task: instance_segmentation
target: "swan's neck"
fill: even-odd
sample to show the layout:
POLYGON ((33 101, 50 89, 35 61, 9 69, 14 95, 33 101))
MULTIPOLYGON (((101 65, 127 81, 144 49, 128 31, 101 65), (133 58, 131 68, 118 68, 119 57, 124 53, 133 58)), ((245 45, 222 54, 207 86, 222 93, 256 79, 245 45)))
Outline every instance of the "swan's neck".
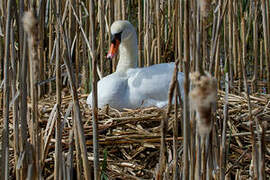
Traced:
POLYGON ((129 38, 130 39, 123 41, 125 42, 121 42, 119 50, 120 56, 116 71, 119 72, 124 72, 128 70, 130 68, 135 68, 137 67, 138 55, 137 38, 135 33, 134 35, 129 38))

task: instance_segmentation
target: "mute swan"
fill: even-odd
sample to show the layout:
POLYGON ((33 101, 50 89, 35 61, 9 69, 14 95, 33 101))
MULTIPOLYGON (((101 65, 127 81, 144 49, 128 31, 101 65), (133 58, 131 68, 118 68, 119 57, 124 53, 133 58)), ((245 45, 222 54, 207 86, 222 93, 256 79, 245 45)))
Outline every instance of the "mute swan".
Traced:
MULTIPOLYGON (((164 63, 142 68, 137 68, 138 55, 137 38, 136 30, 129 21, 120 20, 115 22, 111 25, 112 43, 107 58, 112 58, 119 48, 120 58, 115 72, 105 77, 98 81, 98 107, 100 108, 107 104, 114 108, 119 109, 127 108, 134 109, 141 107, 155 106, 160 107, 167 105, 168 99, 168 91, 170 82, 172 78, 174 67, 174 63, 164 63)), ((178 74, 179 87, 182 98, 184 93, 183 86, 184 74, 180 72, 178 74)), ((92 94, 91 92, 87 99, 87 103, 91 108, 92 102, 92 94)))

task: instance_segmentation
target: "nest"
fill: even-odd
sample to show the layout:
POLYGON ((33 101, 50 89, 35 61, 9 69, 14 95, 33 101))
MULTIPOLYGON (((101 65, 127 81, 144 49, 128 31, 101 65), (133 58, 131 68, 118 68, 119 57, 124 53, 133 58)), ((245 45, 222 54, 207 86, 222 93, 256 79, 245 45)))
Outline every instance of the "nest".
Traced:
MULTIPOLYGON (((136 179, 140 178, 147 179, 151 179, 155 176, 159 158, 161 121, 164 117, 166 109, 161 109, 153 107, 134 110, 127 109, 121 112, 115 109, 109 107, 105 107, 99 110, 98 115, 100 163, 102 166, 102 172, 112 179, 118 178, 123 179, 136 179)), ((227 153, 227 174, 234 178, 238 172, 242 178, 249 178, 249 168, 251 160, 251 147, 249 127, 249 116, 247 102, 244 95, 240 95, 229 94, 229 112, 229 119, 227 123, 227 145, 228 149, 227 153)), ((50 116, 54 106, 56 97, 50 96, 39 101, 40 121, 44 141, 50 134, 51 139, 48 142, 48 154, 46 155, 43 173, 44 177, 52 177, 54 169, 54 145, 55 143, 54 134, 52 118, 50 116)), ((62 137, 64 161, 68 160, 67 159, 70 141, 69 136, 72 129, 72 99, 70 95, 66 95, 62 101, 62 120, 63 124, 62 137)), ((89 161, 93 164, 92 119, 92 112, 87 106, 85 102, 87 95, 79 95, 82 118, 85 133, 89 161)), ((252 107, 252 115, 257 118, 260 122, 270 120, 270 96, 260 94, 255 96, 250 96, 252 107)), ((175 111, 173 107, 168 122, 168 131, 166 139, 167 144, 168 172, 172 163, 173 155, 172 147, 173 141, 173 123, 175 111)), ((221 134, 221 127, 223 116, 224 92, 219 91, 216 115, 214 126, 219 135, 221 134)), ((266 177, 270 178, 270 146, 266 145, 265 152, 266 177)), ((179 158, 179 167, 182 168, 182 145, 181 128, 179 124, 178 150, 179 158)), ((182 119, 182 109, 178 108, 178 115, 179 123, 182 119)), ((14 158, 12 158, 9 163, 14 165, 14 158)), ((13 173, 15 166, 11 166, 13 173)), ((10 123, 12 124, 12 114, 10 123)))

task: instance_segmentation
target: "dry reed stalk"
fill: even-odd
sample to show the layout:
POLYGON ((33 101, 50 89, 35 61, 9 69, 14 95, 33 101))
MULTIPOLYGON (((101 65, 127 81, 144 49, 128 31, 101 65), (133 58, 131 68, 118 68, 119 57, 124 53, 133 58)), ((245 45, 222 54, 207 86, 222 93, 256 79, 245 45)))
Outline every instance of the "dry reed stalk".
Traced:
MULTIPOLYGON (((19 59, 22 60, 23 56, 23 51, 24 45, 23 47, 24 39, 24 34, 23 25, 21 20, 20 18, 18 23, 19 39, 19 59)), ((19 17, 23 17, 24 5, 24 0, 19 0, 18 7, 19 5, 19 17)))
POLYGON ((179 129, 178 122, 179 124, 178 115, 178 98, 180 98, 179 90, 179 86, 177 78, 179 62, 179 59, 175 64, 175 73, 176 71, 175 79, 175 83, 176 83, 174 91, 175 94, 174 99, 175 97, 174 108, 175 112, 174 116, 173 135, 173 155, 174 159, 173 164, 173 178, 174 180, 178 180, 179 178, 179 174, 178 159, 178 140, 177 142, 178 136, 178 127, 179 129))
POLYGON ((270 43, 269 36, 269 27, 268 29, 270 22, 269 24, 268 18, 266 14, 266 9, 265 0, 262 0, 261 3, 262 18, 263 22, 263 28, 264 44, 265 54, 266 70, 267 87, 267 92, 270 93, 270 67, 269 50, 269 41, 270 43))
POLYGON ((256 0, 254 3, 254 13, 253 30, 253 43, 254 59, 254 71, 252 81, 252 91, 254 94, 257 90, 257 86, 258 72, 259 68, 258 70, 258 3, 256 0))
MULTIPOLYGON (((78 88, 79 86, 79 81, 80 63, 81 56, 80 51, 80 35, 79 26, 74 17, 72 14, 72 7, 71 5, 75 6, 75 12, 80 15, 80 8, 79 1, 77 0, 73 0, 69 2, 69 28, 70 32, 69 32, 71 40, 72 39, 76 38, 75 57, 75 66, 76 84, 78 88)), ((85 83, 85 78, 85 74, 83 74, 82 82, 85 83)), ((87 93, 87 88, 85 88, 86 90, 87 93)), ((84 58, 83 61, 85 61, 84 58)), ((88 74, 87 76, 89 76, 88 74)), ((81 21, 81 18, 80 19, 81 21)))
MULTIPOLYGON (((48 53, 49 57, 52 57, 53 49, 53 24, 51 23, 49 25, 49 30, 48 34, 49 38, 48 43, 49 41, 48 47, 49 45, 48 49, 48 53)), ((49 63, 48 66, 48 72, 49 70, 48 75, 51 76, 53 75, 53 73, 52 67, 49 63)), ((52 83, 49 83, 48 86, 48 93, 51 94, 52 94, 53 89, 52 87, 52 83)), ((49 15, 48 20, 50 22, 54 21, 53 20, 53 15, 52 11, 49 11, 49 15)), ((49 3, 49 8, 52 9, 52 3, 49 3)))
POLYGON ((66 32, 62 26, 61 21, 60 15, 58 15, 57 18, 57 23, 60 29, 62 39, 63 39, 65 47, 67 51, 66 55, 68 59, 64 58, 64 62, 66 67, 69 79, 70 88, 72 96, 72 102, 73 100, 75 118, 74 119, 74 126, 76 129, 78 133, 78 135, 77 139, 79 143, 81 152, 82 162, 83 160, 84 175, 86 179, 91 179, 90 172, 89 162, 87 156, 87 152, 85 142, 85 137, 83 133, 83 129, 81 119, 80 106, 79 108, 78 96, 75 84, 75 78, 73 72, 73 70, 70 63, 72 62, 71 57, 70 46, 69 41, 68 41, 66 32))
POLYGON ((138 67, 142 67, 143 64, 142 59, 142 51, 143 53, 142 48, 142 0, 138 0, 138 18, 137 16, 138 22, 138 67))
MULTIPOLYGON (((126 19, 126 7, 125 0, 122 0, 121 3, 122 17, 121 19, 124 20, 126 19)), ((120 9, 119 8, 119 10, 120 10, 120 9)))
MULTIPOLYGON (((45 76, 46 66, 45 61, 46 63, 45 52, 45 42, 45 11, 46 5, 45 1, 41 1, 39 5, 39 11, 38 16, 37 18, 39 22, 38 25, 39 32, 38 35, 39 41, 38 48, 39 66, 39 79, 37 80, 41 81, 45 80, 46 77, 45 76)), ((38 86, 38 96, 39 98, 45 94, 45 85, 42 85, 38 86)))
POLYGON ((165 139, 167 132, 167 119, 168 121, 167 117, 164 111, 164 115, 161 121, 161 126, 160 124, 161 130, 160 147, 160 151, 159 162, 157 172, 155 179, 158 180, 162 180, 164 178, 164 174, 166 167, 167 156, 166 155, 166 144, 165 139))
POLYGON ((189 115, 189 101, 188 97, 189 91, 189 80, 188 76, 189 72, 190 57, 190 53, 189 51, 190 45, 189 40, 190 42, 189 33, 189 1, 185 0, 184 5, 184 69, 185 78, 184 81, 184 95, 185 93, 183 105, 184 117, 184 124, 183 122, 184 128, 184 159, 183 178, 185 180, 189 178, 189 160, 188 156, 190 139, 190 134, 189 115))
MULTIPOLYGON (((219 37, 217 45, 217 49, 215 59, 215 63, 216 61, 215 66, 215 74, 214 72, 215 77, 217 80, 217 82, 220 82, 221 77, 219 76, 221 76, 220 59, 220 39, 219 37)), ((218 83, 217 86, 218 89, 220 89, 220 83, 218 83)))
POLYGON ((156 6, 155 12, 156 10, 156 19, 157 35, 157 60, 159 61, 157 61, 159 65, 161 62, 161 43, 160 45, 161 41, 161 35, 160 20, 160 0, 157 0, 156 3, 155 8, 156 6))
MULTIPOLYGON (((82 87, 86 93, 89 93, 91 89, 90 86, 90 75, 89 77, 90 71, 89 60, 88 56, 89 54, 87 50, 87 43, 82 40, 81 32, 77 31, 77 35, 79 42, 80 47, 77 48, 79 49, 78 50, 77 52, 81 50, 80 48, 81 47, 82 47, 82 55, 79 57, 82 61, 82 77, 81 81, 82 83, 82 87)), ((85 31, 88 32, 89 30, 90 25, 88 24, 91 22, 87 21, 86 20, 84 27, 85 31)), ((82 8, 79 8, 79 13, 80 23, 82 20, 82 8)), ((77 6, 79 6, 79 2, 77 2, 77 6)), ((77 54, 79 54, 78 52, 77 54)), ((79 29, 79 26, 78 27, 79 29)))
MULTIPOLYGON (((39 124, 38 103, 38 90, 36 82, 37 82, 38 78, 39 65, 38 48, 38 23, 33 11, 28 12, 25 13, 23 18, 24 28, 28 35, 29 58, 30 66, 30 84, 31 90, 30 88, 31 100, 31 111, 32 109, 31 117, 32 119, 30 123, 30 142, 32 143, 34 150, 33 148, 34 158, 34 164, 33 168, 34 178, 39 178, 41 174, 40 163, 41 163, 40 152, 41 154, 40 147, 40 129, 39 124)), ((34 4, 33 7, 35 7, 34 4)))
MULTIPOLYGON (((211 50, 214 45, 214 42, 216 31, 218 19, 220 19, 220 15, 221 11, 220 12, 221 5, 221 1, 218 1, 218 5, 217 8, 219 8, 218 15, 216 11, 217 11, 216 9, 213 13, 214 18, 213 16, 213 18, 212 31, 210 45, 211 50)), ((211 62, 211 54, 210 56, 210 64, 211 62)), ((210 68, 211 63, 209 66, 209 70, 210 68)))
MULTIPOLYGON (((60 30, 58 26, 56 26, 56 53, 55 60, 56 82, 56 117, 57 119, 55 125, 55 135, 56 139, 55 148, 55 155, 54 178, 55 180, 62 179, 63 179, 62 166, 63 168, 62 159, 62 145, 61 141, 62 137, 61 128, 61 113, 60 115, 61 109, 61 100, 62 102, 61 94, 62 84, 61 71, 60 64, 61 66, 60 55, 60 30)), ((61 13, 61 3, 60 1, 56 1, 56 13, 59 14, 61 13)))
POLYGON ((242 57, 243 55, 241 66, 242 64, 242 69, 244 81, 245 90, 248 106, 248 110, 249 114, 248 116, 250 124, 251 139, 252 149, 252 153, 253 171, 253 178, 256 179, 259 177, 258 164, 257 150, 256 146, 257 146, 255 141, 256 141, 253 129, 253 125, 254 121, 252 114, 252 109, 250 100, 249 91, 247 83, 246 66, 246 49, 245 30, 245 20, 243 16, 241 19, 241 25, 242 43, 242 54, 243 52, 242 57))
POLYGON ((28 143, 27 139, 28 135, 27 118, 27 111, 28 107, 27 102, 27 72, 28 68, 27 64, 27 37, 28 36, 24 35, 23 46, 23 51, 22 60, 20 68, 20 82, 19 86, 21 93, 21 95, 19 99, 19 103, 20 111, 19 110, 20 116, 20 122, 19 122, 21 126, 20 133, 20 138, 21 136, 20 143, 20 152, 25 152, 25 157, 22 161, 22 164, 20 168, 20 173, 21 179, 26 179, 27 174, 27 167, 28 163, 27 158, 28 158, 27 143, 28 143))
POLYGON ((228 0, 226 0, 222 5, 221 0, 219 2, 219 16, 217 20, 216 28, 213 39, 210 41, 214 40, 213 41, 211 48, 210 55, 210 63, 209 72, 212 73, 214 69, 214 57, 216 54, 217 41, 219 37, 222 21, 225 14, 227 8, 228 0), (224 7, 221 7, 222 6, 224 7))
POLYGON ((44 137, 43 140, 44 138, 43 147, 42 158, 42 162, 44 162, 47 157, 49 148, 49 143, 51 139, 53 130, 55 125, 56 117, 56 112, 55 114, 57 106, 58 105, 54 105, 53 109, 52 109, 48 119, 44 133, 44 137))
MULTIPOLYGON (((162 118, 160 128, 161 126, 161 137, 160 150, 159 165, 158 174, 157 172, 156 179, 158 180, 162 180, 164 177, 167 161, 166 150, 166 141, 165 139, 167 135, 168 121, 171 110, 171 107, 173 96, 174 91, 178 91, 177 90, 176 86, 179 86, 177 77, 178 75, 178 67, 179 61, 176 61, 173 75, 170 85, 168 93, 168 104, 166 114, 164 114, 164 118, 162 118)), ((177 154, 175 151, 174 154, 177 154)), ((176 100, 177 102, 177 98, 175 98, 176 100)), ((174 138, 177 139, 177 137, 174 138)), ((176 161, 175 163, 177 163, 176 161)), ((176 174, 176 171, 175 172, 176 174)))
POLYGON ((11 102, 13 102, 12 112, 13 116, 13 123, 14 141, 14 160, 15 160, 14 164, 14 168, 16 171, 16 178, 19 179, 20 179, 20 174, 19 169, 16 168, 18 161, 20 152, 19 147, 19 123, 18 118, 19 120, 18 113, 18 107, 19 109, 18 103, 18 99, 16 94, 20 95, 19 94, 20 92, 16 90, 17 76, 16 77, 17 69, 17 63, 15 59, 16 57, 15 45, 14 41, 14 31, 12 26, 11 25, 10 31, 11 51, 11 66, 12 70, 11 77, 11 83, 12 97, 13 97, 11 102))
POLYGON ((4 122, 3 120, 2 139, 2 154, 1 163, 2 161, 1 169, 3 173, 1 173, 1 179, 3 179, 7 180, 9 177, 9 101, 10 95, 9 74, 9 70, 10 62, 9 58, 10 54, 10 36, 11 22, 13 14, 11 10, 13 1, 12 0, 8 0, 7 12, 6 16, 7 16, 6 28, 5 29, 6 34, 5 39, 4 68, 4 91, 3 100, 4 104, 3 111, 3 116, 4 122))
POLYGON ((233 57, 233 67, 234 75, 234 79, 237 78, 238 73, 237 62, 238 56, 237 51, 239 47, 238 46, 238 42, 237 44, 238 38, 237 20, 236 13, 235 13, 237 8, 236 5, 236 1, 233 1, 232 4, 232 18, 233 34, 233 55, 232 53, 233 57))
POLYGON ((99 33, 100 39, 99 38, 100 44, 100 63, 101 75, 104 76, 104 47, 105 47, 104 40, 105 39, 104 35, 105 31, 104 24, 105 24, 104 19, 104 2, 103 0, 99 0, 98 2, 99 22, 100 29, 99 33))
POLYGON ((266 121, 262 123, 261 128, 261 137, 259 139, 259 150, 260 148, 259 157, 259 165, 258 163, 259 169, 258 167, 259 171, 259 179, 266 179, 265 162, 265 160, 266 156, 265 158, 266 151, 265 153, 266 148, 265 139, 265 134, 268 124, 266 121))
MULTIPOLYGON (((238 79, 238 92, 241 92, 242 90, 243 84, 242 86, 243 82, 242 84, 243 79, 243 75, 241 70, 242 62, 241 57, 242 59, 241 53, 242 55, 242 51, 240 39, 238 36, 238 40, 239 40, 237 43, 238 50, 237 54, 238 52, 237 58, 238 56, 237 63, 238 79)), ((239 34, 237 35, 239 36, 239 34)))
POLYGON ((183 25, 183 18, 182 14, 183 10, 182 11, 183 7, 182 9, 183 2, 181 0, 179 3, 179 8, 178 6, 179 11, 178 15, 179 19, 178 17, 177 29, 177 33, 178 39, 177 37, 178 44, 177 42, 178 48, 178 58, 180 61, 180 69, 178 70, 182 71, 183 69, 183 63, 182 56, 183 50, 182 46, 183 38, 182 34, 183 34, 182 32, 183 28, 182 23, 183 25))
POLYGON ((145 15, 144 22, 144 66, 150 66, 151 64, 150 56, 151 52, 151 45, 150 38, 151 34, 150 29, 150 1, 144 1, 144 17, 145 15))
POLYGON ((202 10, 200 6, 201 5, 197 6, 197 10, 196 27, 196 53, 193 53, 196 55, 195 60, 195 71, 199 71, 201 74, 204 73, 202 67, 202 62, 203 64, 201 57, 201 34, 203 26, 202 22, 203 20, 203 18, 201 18, 201 13, 200 11, 202 10))
POLYGON ((261 40, 260 43, 260 75, 259 75, 261 80, 262 79, 264 78, 264 72, 263 74, 264 70, 263 72, 264 68, 264 64, 263 51, 263 40, 261 40))
POLYGON ((74 164, 73 162, 74 154, 73 156, 74 146, 74 132, 72 128, 69 132, 69 146, 67 158, 66 162, 67 168, 67 176, 71 178, 69 179, 73 179, 74 178, 73 169, 74 164))
POLYGON ((116 0, 115 7, 114 5, 115 9, 115 20, 121 20, 122 18, 122 13, 121 15, 122 11, 121 6, 121 1, 123 0, 116 0))
POLYGON ((226 134, 227 122, 229 118, 228 113, 228 102, 229 86, 229 78, 228 69, 225 69, 225 95, 223 112, 224 116, 222 124, 222 135, 221 140, 220 157, 219 165, 220 169, 220 174, 219 176, 220 180, 224 180, 225 178, 226 162, 227 158, 226 153, 226 134))
MULTIPOLYGON (((80 146, 79 137, 76 126, 73 126, 72 131, 71 129, 72 133, 71 135, 70 133, 71 138, 73 136, 75 140, 75 145, 76 159, 76 163, 75 161, 76 167, 76 171, 78 172, 82 172, 83 170, 82 164, 83 164, 81 156, 80 157, 81 153, 80 146)), ((75 178, 79 179, 82 179, 83 174, 81 173, 76 173, 77 177, 75 178)), ((75 110, 73 107, 72 119, 76 118, 75 117, 75 110)), ((73 142, 70 139, 69 144, 73 142)), ((74 167, 69 167, 72 168, 74 167)))
MULTIPOLYGON (((113 6, 113 2, 112 1, 108 1, 106 6, 107 8, 106 7, 107 12, 107 16, 105 20, 108 20, 104 22, 106 22, 106 27, 108 36, 107 45, 107 49, 111 48, 110 47, 111 41, 111 34, 110 25, 113 23, 114 19, 114 8, 111 6, 113 6)), ((109 66, 108 73, 110 73, 110 75, 113 71, 113 65, 112 67, 114 60, 115 62, 115 58, 114 58, 110 61, 109 62, 109 66)))
POLYGON ((179 60, 178 57, 178 46, 177 48, 178 42, 178 30, 177 32, 178 24, 177 25, 178 21, 179 15, 178 17, 179 11, 179 3, 181 2, 177 1, 175 3, 174 1, 173 10, 173 28, 172 33, 173 31, 172 42, 173 40, 172 44, 172 48, 174 52, 174 58, 179 60))
POLYGON ((94 0, 90 0, 90 20, 91 38, 92 36, 91 43, 92 44, 91 48, 93 52, 92 63, 92 112, 93 116, 92 116, 93 136, 93 142, 94 160, 94 179, 96 180, 100 179, 99 161, 98 141, 98 108, 97 89, 97 68, 96 70, 97 64, 96 54, 95 39, 95 13, 95 5, 94 0))
MULTIPOLYGON (((233 64, 234 61, 233 56, 233 1, 231 0, 229 0, 228 5, 228 21, 229 25, 228 30, 228 60, 229 76, 230 87, 232 87, 234 79, 233 80, 234 75, 233 64)), ((225 24, 224 26, 226 26, 225 24)))

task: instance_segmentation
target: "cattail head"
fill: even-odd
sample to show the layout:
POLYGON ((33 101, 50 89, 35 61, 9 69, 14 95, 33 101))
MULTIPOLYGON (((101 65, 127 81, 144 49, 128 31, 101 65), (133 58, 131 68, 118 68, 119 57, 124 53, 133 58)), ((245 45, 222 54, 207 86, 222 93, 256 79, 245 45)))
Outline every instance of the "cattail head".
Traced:
POLYGON ((208 73, 205 75, 201 75, 197 72, 190 74, 190 79, 193 85, 194 85, 194 90, 193 88, 189 95, 191 102, 191 106, 196 112, 196 118, 198 130, 201 135, 205 135, 211 132, 211 105, 215 103, 216 102, 217 90, 217 83, 215 78, 211 77, 208 73))
POLYGON ((33 33, 33 30, 37 28, 33 28, 37 25, 37 20, 34 15, 32 11, 27 11, 29 12, 25 12, 22 19, 23 25, 25 31, 30 34, 31 33, 33 33))
POLYGON ((207 17, 209 13, 211 10, 211 0, 199 0, 199 3, 201 15, 203 17, 207 17))

